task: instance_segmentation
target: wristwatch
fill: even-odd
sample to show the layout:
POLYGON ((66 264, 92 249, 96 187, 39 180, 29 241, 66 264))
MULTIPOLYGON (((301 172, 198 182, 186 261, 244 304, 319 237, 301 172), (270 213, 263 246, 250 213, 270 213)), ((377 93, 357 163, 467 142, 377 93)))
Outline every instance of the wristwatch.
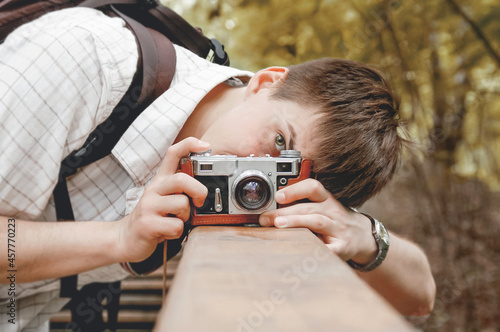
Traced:
POLYGON ((365 216, 371 221, 372 225, 372 233, 375 239, 378 249, 377 255, 375 259, 371 262, 365 265, 357 263, 352 260, 347 261, 348 265, 357 270, 361 272, 367 272, 373 270, 381 264, 385 258, 389 249, 390 243, 389 234, 386 228, 381 222, 374 218, 366 214, 362 213, 365 216))

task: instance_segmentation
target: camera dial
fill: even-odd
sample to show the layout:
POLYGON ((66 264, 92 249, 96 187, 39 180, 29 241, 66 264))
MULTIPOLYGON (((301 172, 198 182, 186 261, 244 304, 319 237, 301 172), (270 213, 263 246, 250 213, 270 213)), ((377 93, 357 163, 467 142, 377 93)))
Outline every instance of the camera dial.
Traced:
POLYGON ((207 150, 202 152, 190 152, 189 156, 211 156, 212 149, 207 150))
POLYGON ((300 151, 292 150, 281 150, 280 153, 280 157, 296 158, 300 158, 301 157, 301 153, 300 151))

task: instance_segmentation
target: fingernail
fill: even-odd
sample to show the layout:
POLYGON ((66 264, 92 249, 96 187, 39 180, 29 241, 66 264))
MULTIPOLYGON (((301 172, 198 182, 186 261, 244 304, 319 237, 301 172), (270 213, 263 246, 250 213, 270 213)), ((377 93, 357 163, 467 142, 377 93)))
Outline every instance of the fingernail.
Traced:
POLYGON ((261 216, 259 220, 260 225, 263 226, 270 226, 270 218, 266 216, 261 216))
POLYGON ((281 203, 285 201, 285 197, 284 193, 280 192, 277 192, 275 198, 276 202, 281 203))
POLYGON ((278 227, 286 227, 288 222, 286 218, 284 217, 277 217, 275 220, 275 226, 278 227))

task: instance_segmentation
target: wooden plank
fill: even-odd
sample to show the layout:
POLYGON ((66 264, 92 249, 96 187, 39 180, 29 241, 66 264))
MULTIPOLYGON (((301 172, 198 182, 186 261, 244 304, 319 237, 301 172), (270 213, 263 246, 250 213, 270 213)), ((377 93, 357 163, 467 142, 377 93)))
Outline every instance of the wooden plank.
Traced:
POLYGON ((326 246, 308 229, 285 229, 249 227, 203 226, 194 229, 190 234, 170 290, 155 327, 156 331, 307 331, 411 331, 409 325, 395 310, 358 277, 344 262, 327 250, 326 246))

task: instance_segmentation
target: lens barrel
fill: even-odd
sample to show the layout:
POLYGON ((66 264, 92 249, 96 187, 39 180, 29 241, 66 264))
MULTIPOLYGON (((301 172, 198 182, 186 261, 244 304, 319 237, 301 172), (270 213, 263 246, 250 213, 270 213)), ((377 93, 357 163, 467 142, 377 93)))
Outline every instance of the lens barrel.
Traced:
POLYGON ((272 200, 272 182, 262 172, 255 170, 248 170, 239 175, 233 184, 233 193, 232 191, 233 202, 241 209, 250 212, 257 212, 266 208, 269 206, 272 200))

